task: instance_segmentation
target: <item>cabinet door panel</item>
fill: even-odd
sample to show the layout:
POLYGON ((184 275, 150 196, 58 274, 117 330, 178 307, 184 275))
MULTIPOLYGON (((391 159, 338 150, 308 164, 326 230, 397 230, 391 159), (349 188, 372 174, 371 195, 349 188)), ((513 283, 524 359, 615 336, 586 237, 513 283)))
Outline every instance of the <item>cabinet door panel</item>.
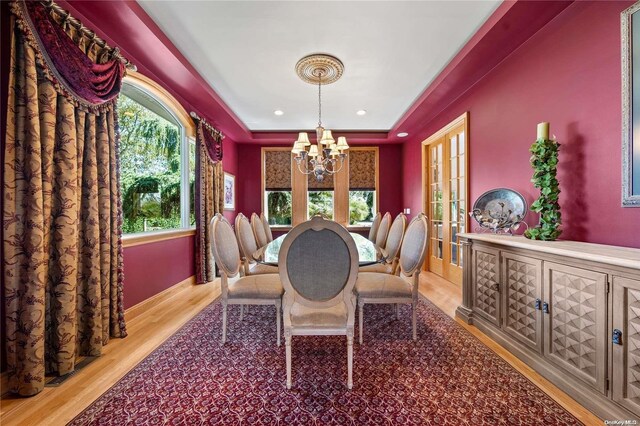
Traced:
POLYGON ((536 307, 536 299, 542 299, 542 262, 538 259, 518 255, 507 252, 502 252, 503 309, 503 328, 510 335, 539 353, 542 351, 542 311, 536 307))
POLYGON ((569 266, 545 262, 544 270, 545 288, 544 296, 549 305, 550 312, 544 315, 544 354, 546 358, 575 377, 580 379, 602 393, 606 393, 606 376, 607 334, 606 330, 607 314, 606 274, 569 266))
POLYGON ((640 280, 634 280, 618 277, 613 277, 613 323, 610 332, 616 329, 622 331, 620 344, 612 343, 612 381, 613 399, 635 413, 640 415, 640 280))
POLYGON ((499 251, 494 249, 482 247, 474 247, 473 252, 473 275, 474 311, 487 320, 498 326, 500 325, 500 290, 499 251))

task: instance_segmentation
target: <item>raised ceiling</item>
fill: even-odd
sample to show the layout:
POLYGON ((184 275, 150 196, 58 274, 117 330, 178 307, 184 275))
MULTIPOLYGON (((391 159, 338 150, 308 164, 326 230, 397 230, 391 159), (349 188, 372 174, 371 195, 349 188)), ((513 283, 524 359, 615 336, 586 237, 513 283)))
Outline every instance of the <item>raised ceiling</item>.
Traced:
POLYGON ((323 87, 323 122, 327 128, 346 130, 389 130, 497 7, 501 1, 394 1, 376 2, 354 1, 281 2, 275 1, 172 1, 138 0, 144 9, 215 91, 251 131, 313 129, 317 120, 317 88, 301 81, 295 74, 295 63, 309 53, 324 52, 337 56, 345 64, 345 72, 339 82, 323 87), (282 110, 284 114, 276 117, 274 110, 282 110), (359 110, 367 110, 364 116, 355 114, 359 110))

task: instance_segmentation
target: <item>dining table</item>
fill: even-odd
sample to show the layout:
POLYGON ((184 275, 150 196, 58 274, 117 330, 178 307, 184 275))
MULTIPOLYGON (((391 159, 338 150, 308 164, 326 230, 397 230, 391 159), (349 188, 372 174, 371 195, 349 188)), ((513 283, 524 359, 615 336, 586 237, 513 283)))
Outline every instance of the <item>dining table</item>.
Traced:
MULTIPOLYGON (((359 266, 365 266, 385 262, 388 256, 385 250, 379 247, 365 237, 357 233, 349 232, 355 242, 359 258, 359 266)), ((253 253, 252 257, 259 263, 268 265, 277 266, 280 249, 286 235, 286 233, 276 238, 253 253)))

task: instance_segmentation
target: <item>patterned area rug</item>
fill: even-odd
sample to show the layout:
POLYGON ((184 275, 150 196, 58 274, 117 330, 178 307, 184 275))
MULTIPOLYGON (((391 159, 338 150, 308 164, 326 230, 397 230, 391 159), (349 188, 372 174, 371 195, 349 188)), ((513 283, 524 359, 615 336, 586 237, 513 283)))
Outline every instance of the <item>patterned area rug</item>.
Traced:
POLYGON ((346 337, 293 337, 293 389, 285 389, 285 348, 276 346, 274 307, 253 307, 243 321, 239 322, 239 306, 230 307, 228 342, 223 348, 219 344, 221 313, 219 304, 211 304, 164 343, 70 423, 74 425, 103 424, 204 424, 319 425, 346 424, 405 425, 575 425, 581 423, 457 323, 429 302, 420 302, 418 310, 418 342, 411 341, 410 306, 403 306, 399 320, 395 319, 391 305, 365 305, 365 345, 354 344, 354 388, 349 392, 346 387, 346 337))

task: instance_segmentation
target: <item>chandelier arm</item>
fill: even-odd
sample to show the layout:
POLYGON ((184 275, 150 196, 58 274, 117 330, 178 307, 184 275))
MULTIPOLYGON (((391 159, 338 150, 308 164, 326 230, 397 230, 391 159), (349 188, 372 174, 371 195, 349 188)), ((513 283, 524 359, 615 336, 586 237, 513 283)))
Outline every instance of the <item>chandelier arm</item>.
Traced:
POLYGON ((308 162, 306 161, 304 161, 305 165, 305 170, 302 170, 301 165, 302 161, 298 162, 297 163, 298 170, 303 174, 306 175, 308 175, 312 173, 312 170, 310 171, 307 166, 308 162))

